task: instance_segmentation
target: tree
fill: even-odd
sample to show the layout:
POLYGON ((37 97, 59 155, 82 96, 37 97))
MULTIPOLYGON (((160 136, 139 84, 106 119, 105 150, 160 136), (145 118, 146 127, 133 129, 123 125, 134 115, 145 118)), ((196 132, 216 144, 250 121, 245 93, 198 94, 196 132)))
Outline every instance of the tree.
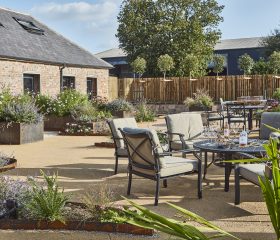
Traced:
POLYGON ((137 73, 139 78, 142 76, 145 71, 146 67, 146 60, 144 58, 138 57, 131 63, 131 66, 133 70, 134 73, 137 73))
POLYGON ((164 75, 164 79, 165 81, 166 72, 172 70, 174 67, 174 62, 172 57, 167 54, 163 55, 162 55, 158 58, 157 65, 159 69, 164 75))
POLYGON ((205 75, 205 70, 207 66, 206 62, 201 61, 196 55, 192 54, 186 54, 184 58, 183 58, 181 62, 179 71, 186 73, 187 77, 188 75, 191 81, 192 77, 201 77, 199 76, 205 75))
POLYGON ((274 31, 269 36, 265 37, 261 43, 262 46, 265 47, 266 51, 265 51, 267 56, 269 56, 275 51, 280 51, 280 29, 274 29, 274 31))
POLYGON ((255 62, 253 67, 252 69, 252 73, 254 74, 263 75, 268 73, 269 71, 268 66, 269 66, 267 62, 266 62, 264 58, 260 58, 259 60, 255 62))
POLYGON ((224 57, 220 55, 216 54, 213 57, 213 62, 214 66, 213 68, 213 72, 217 74, 217 79, 219 74, 219 73, 223 72, 224 68, 224 57))
POLYGON ((275 51, 270 55, 269 60, 269 66, 273 73, 277 75, 279 73, 280 67, 280 52, 275 51))
POLYGON ((178 76, 187 74, 181 66, 182 61, 187 54, 194 54, 200 59, 209 60, 213 52, 214 46, 219 39, 221 34, 217 27, 222 20, 221 13, 223 6, 219 6, 216 0, 155 0, 123 0, 121 8, 118 17, 119 24, 117 34, 120 44, 120 48, 124 49, 127 53, 129 62, 133 61, 137 56, 141 56, 147 60, 147 73, 154 76, 158 75, 157 62, 158 57, 166 53, 173 58, 175 65, 173 73, 178 76))
POLYGON ((254 65, 254 60, 246 53, 242 55, 238 58, 238 65, 239 69, 243 71, 244 75, 250 74, 252 69, 254 65))

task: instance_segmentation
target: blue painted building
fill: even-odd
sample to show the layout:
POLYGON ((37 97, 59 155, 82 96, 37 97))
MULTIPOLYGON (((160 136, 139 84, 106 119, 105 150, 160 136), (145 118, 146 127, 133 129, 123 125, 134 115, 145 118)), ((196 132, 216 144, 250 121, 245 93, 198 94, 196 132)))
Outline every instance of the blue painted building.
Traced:
MULTIPOLYGON (((218 41, 213 51, 217 54, 223 55, 225 59, 224 71, 221 75, 239 75, 243 74, 238 67, 238 58, 242 55, 246 53, 250 55, 256 62, 260 57, 264 57, 265 49, 261 44, 263 39, 260 37, 255 37, 253 38, 230 39, 218 41)), ((127 62, 126 53, 121 49, 115 48, 94 55, 104 60, 114 66, 114 69, 110 69, 110 75, 121 77, 132 77, 133 74, 127 62)), ((214 73, 210 71, 209 75, 214 75, 214 73)), ((211 62, 208 67, 211 71, 211 62)))

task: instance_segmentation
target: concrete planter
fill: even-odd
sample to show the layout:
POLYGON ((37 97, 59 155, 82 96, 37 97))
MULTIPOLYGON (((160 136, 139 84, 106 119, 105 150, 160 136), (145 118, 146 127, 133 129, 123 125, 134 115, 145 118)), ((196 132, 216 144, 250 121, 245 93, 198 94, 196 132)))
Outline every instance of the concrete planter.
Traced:
POLYGON ((75 120, 70 116, 66 116, 60 117, 51 115, 49 116, 45 116, 44 123, 44 130, 47 131, 64 131, 66 127, 66 123, 75 123, 75 120))
POLYGON ((119 118, 129 118, 134 117, 134 113, 133 112, 125 111, 115 111, 111 113, 113 114, 112 115, 119 118))
POLYGON ((0 122, 0 144, 11 144, 13 145, 30 143, 43 140, 44 136, 43 132, 44 128, 44 123, 40 122, 36 124, 14 123, 12 123, 0 122))

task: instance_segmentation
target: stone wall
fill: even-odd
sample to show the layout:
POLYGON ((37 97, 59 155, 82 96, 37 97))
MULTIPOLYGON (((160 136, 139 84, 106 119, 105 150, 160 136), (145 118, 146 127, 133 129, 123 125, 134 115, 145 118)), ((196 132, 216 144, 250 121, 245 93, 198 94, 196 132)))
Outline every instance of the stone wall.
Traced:
MULTIPOLYGON (((40 92, 43 94, 48 94, 52 96, 57 95, 60 91, 60 66, 56 65, 52 65, 37 63, 32 63, 16 61, 4 60, 0 60, 0 87, 5 86, 10 88, 14 93, 18 94, 23 92, 23 74, 40 74, 40 92)), ((108 97, 108 82, 109 74, 107 69, 80 68, 78 67, 66 67, 63 71, 63 76, 75 76, 75 81, 76 89, 82 93, 86 93, 87 81, 86 83, 87 77, 97 78, 97 95, 101 96, 108 97)))

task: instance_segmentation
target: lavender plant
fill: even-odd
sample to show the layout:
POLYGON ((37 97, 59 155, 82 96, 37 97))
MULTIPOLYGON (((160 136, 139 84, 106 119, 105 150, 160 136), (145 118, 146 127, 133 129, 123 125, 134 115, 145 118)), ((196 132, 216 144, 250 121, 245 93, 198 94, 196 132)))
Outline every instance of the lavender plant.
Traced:
POLYGON ((125 111, 132 112, 134 109, 133 105, 124 99, 120 98, 114 100, 108 104, 108 109, 113 112, 120 111, 125 111))
POLYGON ((2 108, 0 112, 0 121, 10 122, 23 123, 28 123, 26 124, 42 122, 41 121, 43 120, 43 115, 39 113, 38 109, 34 103, 32 102, 27 102, 15 100, 13 100, 2 108))

